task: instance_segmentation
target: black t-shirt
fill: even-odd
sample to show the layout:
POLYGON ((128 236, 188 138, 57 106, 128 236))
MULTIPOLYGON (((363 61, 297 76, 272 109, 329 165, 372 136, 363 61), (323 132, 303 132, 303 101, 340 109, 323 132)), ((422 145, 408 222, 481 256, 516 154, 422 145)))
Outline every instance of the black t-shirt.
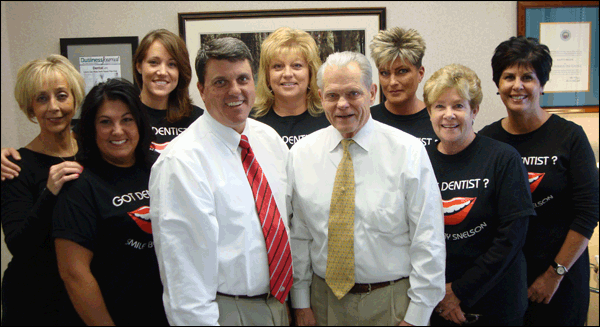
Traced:
POLYGON ((436 146, 426 147, 441 191, 444 211, 447 260, 446 265, 446 283, 452 282, 452 289, 461 301, 461 307, 465 313, 476 313, 495 318, 498 321, 509 321, 523 316, 527 306, 527 292, 525 259, 522 250, 525 241, 529 217, 536 214, 531 203, 527 180, 527 173, 516 150, 507 145, 478 134, 473 142, 464 150, 454 155, 445 155, 438 151, 436 146))
POLYGON ((203 109, 192 104, 192 110, 191 115, 180 120, 174 123, 169 122, 166 118, 167 110, 158 110, 142 104, 148 113, 150 124, 155 135, 156 139, 152 143, 151 148, 157 152, 160 153, 168 144, 171 141, 185 130, 199 117, 204 113, 203 109))
MULTIPOLYGON (((3 324, 46 325, 60 325, 83 324, 72 305, 58 271, 54 246, 51 236, 52 226, 52 212, 57 198, 46 189, 50 166, 64 162, 61 158, 50 156, 22 148, 18 150, 22 160, 15 161, 12 157, 7 157, 21 168, 19 177, 1 182, 1 208, 2 226, 7 246, 13 256, 3 276, 2 291, 3 315, 3 324)), ((65 160, 73 160, 73 157, 66 157, 65 160)))
POLYGON ((270 126, 277 131, 286 145, 290 148, 300 139, 313 132, 326 127, 330 125, 324 113, 316 117, 311 116, 308 110, 301 114, 296 116, 287 116, 283 117, 278 115, 272 108, 266 115, 254 119, 270 126))
POLYGON ((386 108, 384 103, 381 103, 371 107, 371 115, 373 119, 399 129, 420 139, 423 144, 427 146, 437 143, 439 140, 433 129, 429 114, 426 108, 414 114, 406 115, 397 115, 391 112, 386 108))
POLYGON ((77 243, 93 252, 91 270, 98 283, 109 313, 116 325, 168 325, 162 301, 162 287, 157 260, 153 246, 151 223, 148 217, 149 209, 149 200, 148 185, 150 170, 139 164, 126 168, 122 168, 111 165, 103 161, 86 167, 79 178, 65 188, 59 193, 54 213, 53 237, 66 239, 77 243))
MULTIPOLYGON (((524 248, 528 266, 528 276, 530 284, 550 266, 563 244, 569 230, 573 230, 590 239, 599 220, 598 189, 598 170, 596 166, 593 151, 583 129, 578 125, 556 115, 552 115, 539 129, 526 134, 512 135, 502 128, 500 120, 483 128, 479 133, 509 144, 519 152, 528 171, 533 203, 538 216, 531 219, 526 244, 524 248)), ((580 294, 589 294, 589 257, 587 248, 561 282, 561 288, 565 285, 577 285, 580 294)), ((575 294, 573 299, 580 296, 575 294)))

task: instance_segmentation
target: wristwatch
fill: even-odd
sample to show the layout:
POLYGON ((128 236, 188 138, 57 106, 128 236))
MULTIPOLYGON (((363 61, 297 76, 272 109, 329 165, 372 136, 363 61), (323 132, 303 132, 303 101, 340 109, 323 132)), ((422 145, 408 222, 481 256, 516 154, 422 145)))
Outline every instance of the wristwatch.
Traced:
POLYGON ((568 271, 566 267, 562 265, 557 263, 558 262, 553 261, 552 264, 551 264, 557 274, 561 276, 565 275, 568 271))

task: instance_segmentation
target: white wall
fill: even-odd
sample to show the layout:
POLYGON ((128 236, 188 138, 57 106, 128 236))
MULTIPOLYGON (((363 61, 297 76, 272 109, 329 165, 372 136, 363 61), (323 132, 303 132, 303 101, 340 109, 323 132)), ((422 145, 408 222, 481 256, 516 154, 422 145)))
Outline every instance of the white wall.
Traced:
MULTIPOLYGON (((74 2, 34 1, 3 1, 1 5, 2 90, 1 107, 1 147, 23 147, 39 133, 38 127, 27 120, 19 110, 13 94, 16 73, 19 67, 28 61, 44 57, 52 53, 60 53, 59 38, 125 36, 137 36, 141 39, 150 29, 165 28, 178 34, 177 13, 222 11, 231 8, 242 10, 362 7, 368 4, 362 1, 288 1, 284 3, 276 1, 249 1, 155 2, 115 2, 78 1, 74 2)), ((491 57, 496 46, 501 42, 516 34, 516 1, 503 1, 491 2, 483 1, 445 2, 379 1, 368 3, 369 7, 387 7, 386 27, 398 26, 417 29, 423 36, 427 44, 427 50, 423 62, 426 80, 438 69, 450 63, 460 63, 473 69, 481 78, 484 97, 475 128, 476 130, 505 116, 505 109, 496 93, 497 89, 492 81, 491 57)), ((580 119, 594 136, 596 153, 598 153, 598 114, 587 114, 580 119)), ((11 258, 2 240, 2 273, 11 258)), ((422 94, 422 82, 417 94, 422 94)), ((191 92, 198 92, 194 87, 190 87, 191 92)))

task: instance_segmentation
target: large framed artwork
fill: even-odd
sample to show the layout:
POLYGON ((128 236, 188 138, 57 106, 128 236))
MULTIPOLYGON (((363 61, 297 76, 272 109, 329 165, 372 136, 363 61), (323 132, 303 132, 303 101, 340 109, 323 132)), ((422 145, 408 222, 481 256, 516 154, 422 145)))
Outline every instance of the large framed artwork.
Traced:
MULTIPOLYGON (((377 69, 371 59, 368 44, 379 31, 385 29, 386 8, 335 8, 329 9, 272 10, 254 11, 240 11, 189 13, 178 13, 180 36, 185 40, 190 56, 190 61, 193 67, 197 53, 202 43, 214 38, 228 36, 237 37, 246 43, 252 53, 254 60, 254 72, 258 71, 261 43, 267 36, 278 28, 286 26, 292 28, 304 30, 313 36, 318 45, 322 62, 331 53, 339 51, 354 51, 363 53, 371 60, 373 68, 373 80, 379 88, 377 69)), ((196 88, 197 80, 195 68, 193 68, 190 95, 197 106, 205 106, 196 88)), ((380 97, 376 97, 376 104, 380 102, 382 96, 380 91, 380 97)))
POLYGON ((544 94, 541 98, 541 106, 549 112, 562 113, 584 113, 599 112, 599 89, 600 85, 599 76, 599 1, 518 1, 518 35, 537 38, 543 44, 548 46, 552 55, 553 63, 549 79, 544 88, 544 94))

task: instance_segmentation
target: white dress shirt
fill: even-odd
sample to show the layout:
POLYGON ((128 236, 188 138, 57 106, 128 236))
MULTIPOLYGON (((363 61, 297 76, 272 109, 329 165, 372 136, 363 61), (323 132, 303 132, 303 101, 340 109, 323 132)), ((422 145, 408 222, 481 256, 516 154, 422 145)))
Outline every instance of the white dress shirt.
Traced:
MULTIPOLYGON (((243 167, 239 144, 241 137, 236 131, 219 123, 207 112, 168 145, 152 168, 149 185, 150 209, 154 240, 164 290, 163 299, 166 313, 171 325, 218 325, 219 310, 215 300, 217 292, 233 295, 253 296, 269 292, 269 270, 266 246, 252 191, 243 167)), ((289 235, 285 196, 287 179, 285 167, 289 150, 272 127, 248 118, 243 134, 247 136, 257 159, 266 176, 289 235)))
MULTIPOLYGON (((444 225, 441 196, 433 170, 424 146, 416 137, 368 118, 367 122, 353 138, 355 142, 349 148, 353 163, 355 184, 355 218, 354 223, 355 283, 376 283, 408 277, 411 286, 407 293, 411 300, 405 318, 407 322, 417 325, 426 325, 435 306, 443 299, 445 292, 445 254, 444 225)), ((310 285, 313 272, 322 278, 326 277, 329 210, 337 168, 343 156, 342 136, 332 125, 305 137, 291 148, 288 163, 288 183, 287 200, 293 211, 291 226, 292 251, 294 270, 294 284, 292 290, 293 308, 310 308, 310 285)))

